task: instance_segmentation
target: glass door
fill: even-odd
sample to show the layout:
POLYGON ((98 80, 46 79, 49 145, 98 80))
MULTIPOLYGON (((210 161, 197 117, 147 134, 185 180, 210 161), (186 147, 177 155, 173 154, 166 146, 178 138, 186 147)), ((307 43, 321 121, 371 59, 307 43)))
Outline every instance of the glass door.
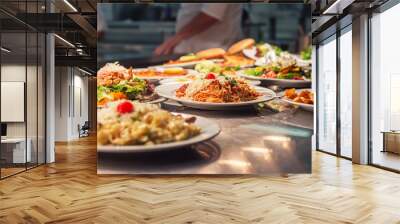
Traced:
POLYGON ((351 25, 342 30, 341 31, 341 35, 339 39, 340 43, 340 58, 340 96, 340 149, 340 155, 348 158, 352 158, 352 32, 351 25))
POLYGON ((371 89, 370 106, 370 138, 371 142, 370 155, 370 162, 374 165, 394 170, 400 171, 400 102, 399 98, 400 92, 400 79, 399 60, 400 44, 398 40, 400 39, 400 34, 397 29, 392 28, 397 27, 400 20, 400 4, 398 4, 380 13, 374 14, 371 19, 371 70, 370 85, 371 89))
POLYGON ((0 88, 1 102, 0 109, 1 133, 0 156, 0 179, 4 178, 37 166, 45 162, 45 89, 45 61, 46 57, 45 46, 45 35, 21 20, 28 21, 22 17, 29 15, 25 13, 44 13, 42 6, 45 1, 34 1, 30 2, 22 1, 17 4, 14 2, 0 2, 0 7, 7 6, 13 6, 18 7, 20 19, 16 19, 13 15, 0 12, 0 45, 1 49, 0 66, 0 88))
POLYGON ((0 88, 1 96, 1 103, 0 107, 1 111, 1 144, 0 148, 1 152, 1 176, 6 177, 26 170, 27 163, 31 162, 31 152, 30 143, 27 142, 26 93, 27 87, 26 83, 27 79, 27 34, 24 27, 15 27, 22 29, 10 32, 2 30, 1 37, 1 84, 0 88))
POLYGON ((318 65, 317 72, 317 112, 318 116, 317 123, 317 149, 323 151, 334 154, 336 154, 337 148, 337 142, 336 103, 337 99, 336 80, 337 75, 336 62, 337 61, 336 56, 337 49, 336 44, 336 35, 333 35, 318 46, 317 55, 318 53, 317 60, 318 65))

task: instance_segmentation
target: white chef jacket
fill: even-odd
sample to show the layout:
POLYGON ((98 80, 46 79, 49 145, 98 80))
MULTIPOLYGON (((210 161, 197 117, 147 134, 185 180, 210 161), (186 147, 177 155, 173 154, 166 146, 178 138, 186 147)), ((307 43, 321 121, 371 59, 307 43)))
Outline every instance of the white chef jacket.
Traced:
POLYGON ((242 38, 241 20, 242 14, 242 5, 239 3, 182 3, 177 16, 176 28, 176 32, 180 31, 182 28, 201 12, 220 20, 208 29, 189 38, 184 40, 177 45, 174 50, 175 53, 191 53, 210 48, 219 47, 226 49, 232 44, 242 38))

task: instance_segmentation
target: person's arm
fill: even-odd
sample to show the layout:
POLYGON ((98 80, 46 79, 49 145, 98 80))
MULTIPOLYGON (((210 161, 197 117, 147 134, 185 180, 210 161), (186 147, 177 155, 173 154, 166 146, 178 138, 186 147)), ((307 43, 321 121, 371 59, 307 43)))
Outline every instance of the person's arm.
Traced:
POLYGON ((97 37, 98 39, 102 39, 106 30, 107 30, 107 24, 105 19, 103 15, 102 8, 100 7, 98 11, 97 22, 97 37))
POLYGON ((197 16, 192 19, 189 23, 180 30, 177 34, 181 39, 186 39, 191 37, 206 30, 211 26, 218 22, 219 20, 202 12, 200 12, 197 16))
POLYGON ((183 40, 191 37, 206 30, 213 25, 219 21, 217 18, 208 15, 205 13, 201 12, 196 16, 179 31, 173 36, 165 41, 165 42, 155 49, 155 55, 160 55, 171 54, 173 51, 176 45, 183 40))

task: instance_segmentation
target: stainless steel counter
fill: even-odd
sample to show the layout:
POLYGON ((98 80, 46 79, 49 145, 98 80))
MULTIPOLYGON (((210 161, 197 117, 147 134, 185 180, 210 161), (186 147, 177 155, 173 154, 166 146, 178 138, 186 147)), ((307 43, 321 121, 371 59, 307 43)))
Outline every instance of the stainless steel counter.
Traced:
POLYGON ((121 155, 102 153, 98 153, 98 174, 251 174, 260 175, 290 173, 306 173, 311 172, 311 139, 313 124, 313 114, 299 109, 278 113, 265 109, 258 110, 253 107, 237 111, 206 111, 187 108, 167 103, 162 106, 170 111, 203 116, 213 120, 221 126, 222 131, 217 137, 210 141, 190 147, 161 152, 138 153, 127 155, 121 155))

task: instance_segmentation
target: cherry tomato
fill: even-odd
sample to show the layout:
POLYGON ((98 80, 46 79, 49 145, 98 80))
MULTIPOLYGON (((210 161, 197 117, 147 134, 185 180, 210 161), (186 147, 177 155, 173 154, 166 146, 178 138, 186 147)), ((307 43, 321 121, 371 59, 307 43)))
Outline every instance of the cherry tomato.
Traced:
POLYGON ((212 73, 210 73, 206 75, 205 79, 214 79, 217 77, 212 73))
POLYGON ((129 113, 134 111, 134 107, 132 103, 128 101, 125 101, 117 105, 117 111, 121 114, 129 113))

